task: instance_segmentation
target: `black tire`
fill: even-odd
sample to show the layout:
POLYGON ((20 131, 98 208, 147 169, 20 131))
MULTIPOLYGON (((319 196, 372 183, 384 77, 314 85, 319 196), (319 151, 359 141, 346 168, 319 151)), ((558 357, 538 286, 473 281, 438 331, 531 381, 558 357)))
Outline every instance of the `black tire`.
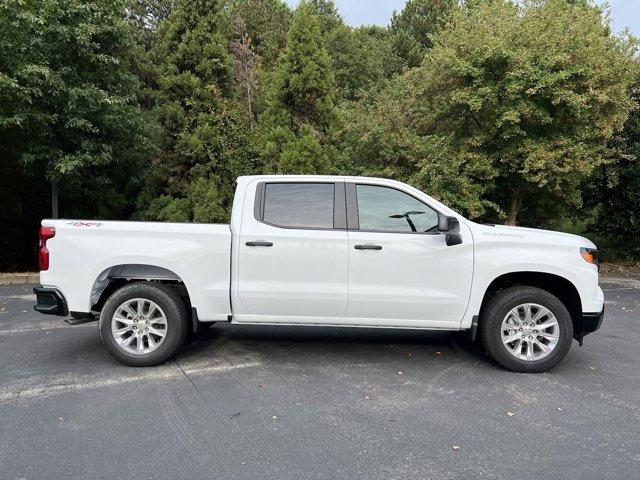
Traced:
POLYGON ((126 365, 140 367, 154 366, 165 362, 174 356, 184 343, 190 326, 188 311, 185 304, 175 290, 170 286, 164 284, 140 282, 127 285, 114 292, 107 300, 101 312, 99 324, 100 338, 111 355, 126 365), (147 354, 130 354, 118 345, 111 331, 111 320, 117 308, 126 301, 135 298, 141 298, 150 300, 156 303, 165 313, 167 325, 167 332, 166 337, 160 346, 155 350, 147 354))
POLYGON ((515 286, 500 291, 489 300, 483 309, 480 320, 480 332, 483 345, 488 354, 497 362, 508 370, 527 373, 538 373, 547 371, 560 362, 567 354, 571 346, 573 334, 573 327, 571 317, 565 305, 556 297, 550 293, 539 288, 523 286, 515 286), (545 357, 538 360, 522 360, 511 354, 503 343, 501 328, 503 319, 513 308, 526 303, 534 303, 547 308, 556 318, 559 328, 559 339, 553 351, 545 357))

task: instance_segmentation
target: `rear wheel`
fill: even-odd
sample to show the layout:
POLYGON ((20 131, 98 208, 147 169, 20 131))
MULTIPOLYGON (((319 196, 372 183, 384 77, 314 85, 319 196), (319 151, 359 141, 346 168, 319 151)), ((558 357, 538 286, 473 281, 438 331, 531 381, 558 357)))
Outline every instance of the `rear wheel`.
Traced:
POLYGON ((174 289, 167 285, 146 283, 134 283, 117 290, 106 302, 100 315, 100 336, 107 350, 116 358, 127 365, 136 366, 153 366, 167 361, 182 347, 189 329, 189 320, 186 306, 174 289))
POLYGON ((501 291, 491 298, 483 310, 480 327, 483 344, 486 350, 496 361, 509 370, 520 372, 543 372, 553 367, 563 359, 570 349, 573 335, 573 328, 570 315, 565 305, 555 296, 544 290, 533 287, 516 286, 501 291))

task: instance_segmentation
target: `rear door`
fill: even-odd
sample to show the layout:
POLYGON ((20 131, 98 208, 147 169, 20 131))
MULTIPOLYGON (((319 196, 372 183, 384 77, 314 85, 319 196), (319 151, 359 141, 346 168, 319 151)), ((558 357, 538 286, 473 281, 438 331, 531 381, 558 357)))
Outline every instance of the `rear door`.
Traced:
POLYGON ((382 325, 415 326, 452 328, 460 322, 466 309, 470 293, 473 267, 473 247, 469 235, 465 234, 466 241, 462 245, 447 247, 444 236, 437 233, 438 211, 408 192, 382 185, 346 183, 349 218, 349 299, 347 317, 371 320, 367 323, 382 325))
MULTIPOLYGON (((255 201, 245 205, 239 242, 237 294, 241 304, 235 310, 238 321, 252 321, 294 323, 313 323, 317 317, 344 317, 347 303, 348 247, 346 220, 344 182, 322 181, 263 181, 255 184, 255 201)), ((251 198, 252 188, 248 188, 247 198, 251 198)))

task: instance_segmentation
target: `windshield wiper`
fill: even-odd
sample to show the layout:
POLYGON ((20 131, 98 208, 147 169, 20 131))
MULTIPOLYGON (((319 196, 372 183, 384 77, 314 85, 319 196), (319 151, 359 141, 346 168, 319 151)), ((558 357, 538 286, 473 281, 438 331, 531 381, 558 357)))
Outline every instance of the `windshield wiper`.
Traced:
POLYGON ((424 214, 427 212, 415 211, 411 211, 403 214, 400 214, 390 215, 389 218, 405 218, 407 221, 412 231, 413 232, 417 232, 417 229, 415 225, 409 216, 414 215, 424 214))

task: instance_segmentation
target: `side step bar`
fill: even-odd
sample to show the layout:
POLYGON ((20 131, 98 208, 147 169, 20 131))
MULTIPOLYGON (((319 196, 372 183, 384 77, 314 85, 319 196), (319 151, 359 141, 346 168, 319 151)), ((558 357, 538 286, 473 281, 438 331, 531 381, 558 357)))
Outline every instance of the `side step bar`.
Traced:
POLYGON ((64 321, 72 326, 93 322, 98 320, 98 315, 90 313, 78 312, 70 312, 71 318, 65 318, 64 321))

